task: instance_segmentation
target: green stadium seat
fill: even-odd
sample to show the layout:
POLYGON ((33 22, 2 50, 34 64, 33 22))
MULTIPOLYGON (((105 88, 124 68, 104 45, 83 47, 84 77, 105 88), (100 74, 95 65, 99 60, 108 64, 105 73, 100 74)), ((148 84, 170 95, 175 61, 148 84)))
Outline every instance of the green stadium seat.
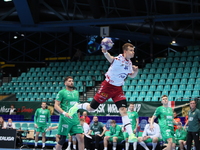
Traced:
POLYGON ((194 78, 190 78, 188 81, 188 84, 195 84, 195 79, 194 78))
POLYGON ((138 85, 144 85, 144 80, 140 79, 138 82, 138 85))
POLYGON ((133 97, 130 97, 129 101, 131 102, 136 101, 137 101, 137 98, 133 97))
POLYGON ((147 79, 147 75, 146 74, 142 74, 140 78, 141 79, 147 79))
POLYGON ((186 85, 185 84, 181 84, 179 87, 179 90, 186 90, 186 85))
POLYGON ((153 79, 152 81, 152 85, 158 85, 158 79, 153 79))
POLYGON ((20 88, 19 87, 15 87, 15 90, 14 88, 15 93, 20 92, 20 88))
POLYGON ((190 90, 194 90, 193 84, 188 84, 186 87, 186 91, 190 90))
POLYGON ((187 84, 187 79, 182 78, 180 84, 187 84))
POLYGON ((152 101, 159 101, 160 97, 154 96, 153 98, 152 96, 152 101))
POLYGON ((144 101, 151 101, 152 100, 151 97, 146 97, 145 96, 144 101))
POLYGON ((181 68, 178 68, 177 71, 177 73, 183 73, 184 71, 183 70, 185 69, 181 68))
MULTIPOLYGON (((150 69, 149 73, 155 74, 156 73, 156 69, 155 68, 151 68, 153 69, 150 69)), ((143 71, 143 73, 144 73, 144 72, 143 71)))
POLYGON ((41 70, 38 66, 36 69, 35 67, 35 72, 40 72, 41 70))
POLYGON ((178 66, 180 68, 184 68, 185 66, 185 62, 180 62, 178 66))
POLYGON ((172 57, 168 57, 166 62, 173 62, 173 58, 172 57))
POLYGON ((136 86, 135 91, 142 91, 142 87, 143 86, 140 85, 136 86))
POLYGON ((169 95, 169 92, 167 91, 162 91, 162 94, 160 95, 169 95))
POLYGON ((164 83, 163 85, 158 85, 156 91, 163 91, 163 87, 164 83))
POLYGON ((186 62, 187 61, 186 57, 181 57, 180 61, 182 62, 186 62))
POLYGON ((173 62, 171 67, 173 68, 177 68, 178 67, 178 63, 177 62, 173 62))
POLYGON ((128 91, 125 93, 126 98, 130 99, 128 98, 132 97, 132 92, 128 91))
POLYGON ((160 62, 160 58, 155 58, 154 61, 154 63, 159 63, 160 62))
POLYGON ((198 68, 196 67, 192 67, 191 70, 191 72, 198 72, 198 68))
MULTIPOLYGON (((148 70, 147 68, 143 70, 143 74, 149 74, 149 68, 148 70)), ((154 70, 155 70, 155 69, 154 68, 154 70)))
POLYGON ((170 73, 169 68, 164 68, 163 71, 163 73, 169 73, 169 71, 170 73))
POLYGON ((154 85, 150 85, 149 90, 150 91, 156 91, 156 86, 154 85))
POLYGON ((158 64, 157 63, 153 63, 152 65, 151 63, 151 68, 157 68, 158 66, 158 64))
POLYGON ((33 96, 33 98, 38 98, 39 97, 39 93, 34 93, 33 96))
POLYGON ((176 97, 180 98, 183 97, 184 91, 180 90, 178 90, 177 93, 176 97))
MULTIPOLYGON (((124 85, 130 85, 134 83, 130 83, 132 82, 129 80, 126 80, 124 85)), ((131 81, 133 82, 133 81, 137 81, 136 80, 131 81)), ((136 82, 136 84, 137 84, 137 83, 136 82)))
POLYGON ((176 90, 171 90, 169 96, 170 97, 176 97, 176 90))
POLYGON ((35 98, 30 98, 29 102, 30 101, 33 101, 31 102, 35 101, 35 98))
POLYGON ((139 97, 143 97, 144 98, 146 96, 146 92, 145 91, 141 91, 139 94, 139 97))
POLYGON ((21 124, 19 123, 15 123, 15 126, 17 130, 20 130, 21 126, 21 124))
POLYGON ((182 73, 176 73, 175 76, 175 78, 182 78, 182 73))
POLYGON ((196 78, 197 76, 198 75, 194 72, 191 72, 190 77, 191 78, 196 78))
MULTIPOLYGON (((170 73, 177 73, 177 68, 171 68, 170 71, 170 73)), ((178 69, 179 69, 179 68, 178 67, 178 69)))
POLYGON ((148 74, 147 79, 153 79, 153 77, 154 79, 153 74, 148 74))
POLYGON ((146 79, 145 81, 145 85, 151 85, 151 80, 150 79, 146 79))
POLYGON ((80 76, 79 80, 81 81, 85 81, 86 80, 85 76, 80 76))
POLYGON ((121 88, 123 88, 123 91, 126 91, 124 92, 129 91, 128 89, 128 87, 129 86, 125 85, 121 88))
POLYGON ((185 67, 192 67, 192 62, 186 62, 185 67))
POLYGON ((194 59, 194 61, 200 61, 200 56, 195 56, 194 59))
POLYGON ((171 68, 171 63, 169 62, 167 62, 164 67, 165 68, 171 68))
POLYGON ((175 78, 175 74, 173 73, 169 73, 168 78, 169 79, 174 79, 175 78))
POLYGON ((174 61, 173 59, 174 62, 179 62, 180 60, 180 58, 178 57, 174 57, 174 61))
MULTIPOLYGON (((159 63, 157 68, 164 68, 164 63, 159 63)), ((161 58, 161 60, 162 60, 162 59, 161 58)))
POLYGON ((163 73, 160 78, 161 79, 167 79, 167 74, 165 73, 163 73))
POLYGON ((200 56, 200 51, 199 50, 194 52, 194 56, 200 56))
POLYGON ((180 79, 174 79, 173 84, 180 84, 180 79))
POLYGON ((184 96, 184 98, 188 98, 192 97, 192 91, 190 89, 189 91, 185 91, 184 96))
POLYGON ((200 90, 200 84, 195 84, 194 87, 195 90, 200 90))
POLYGON ((156 73, 156 74, 160 74, 163 73, 162 68, 157 68, 156 73))
POLYGON ((148 91, 149 90, 149 86, 145 84, 146 85, 142 86, 142 91, 148 91))
POLYGON ((167 79, 166 82, 166 84, 172 85, 173 83, 173 79, 167 79))
POLYGON ((138 97, 139 96, 138 91, 134 91, 132 94, 132 97, 138 97))
POLYGON ((161 92, 159 91, 155 91, 154 96, 155 97, 161 97, 161 92))
POLYGON ((145 67, 146 68, 151 68, 151 63, 147 63, 145 67))
POLYGON ((134 91, 135 90, 135 86, 134 85, 131 85, 128 87, 128 91, 134 91))
POLYGON ((193 98, 198 97, 199 97, 200 93, 199 94, 199 90, 194 90, 192 94, 192 96, 193 98))
POLYGON ((183 73, 182 79, 183 78, 189 78, 189 73, 183 73))
POLYGON ((90 87, 94 86, 94 82, 92 81, 86 81, 86 86, 90 87))
POLYGON ((146 95, 146 97, 153 97, 153 93, 154 95, 153 91, 148 91, 146 95))
POLYGON ((164 85, 165 83, 165 79, 160 79, 159 81, 159 85, 164 85))
POLYGON ((178 86, 179 85, 175 84, 173 86, 172 84, 171 90, 177 91, 178 90, 178 86))
POLYGON ((23 101, 23 98, 19 97, 21 98, 18 98, 18 101, 21 102, 23 101))
POLYGON ((168 57, 173 57, 175 55, 174 52, 169 52, 168 55, 168 57))
POLYGON ((177 57, 181 56, 181 53, 180 52, 176 52, 174 56, 179 56, 177 57))
POLYGON ((168 60, 165 58, 161 58, 160 61, 160 63, 164 63, 168 60))
POLYGON ((154 79, 160 79, 161 78, 159 73, 157 73, 156 75, 155 73, 154 79))
POLYGON ((28 124, 26 123, 22 123, 21 126, 21 130, 28 130, 28 124))
MULTIPOLYGON (((200 84, 200 78, 197 78, 195 83, 198 84, 200 84)), ((191 83, 190 82, 190 84, 191 84, 191 83)))

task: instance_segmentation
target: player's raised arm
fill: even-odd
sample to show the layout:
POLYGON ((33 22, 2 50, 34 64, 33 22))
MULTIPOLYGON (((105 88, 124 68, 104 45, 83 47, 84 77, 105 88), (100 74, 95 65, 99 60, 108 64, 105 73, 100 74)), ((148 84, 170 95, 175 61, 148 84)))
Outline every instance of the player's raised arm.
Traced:
POLYGON ((102 48, 102 51, 107 60, 111 63, 113 62, 114 58, 114 57, 110 55, 107 51, 108 50, 106 50, 102 48))

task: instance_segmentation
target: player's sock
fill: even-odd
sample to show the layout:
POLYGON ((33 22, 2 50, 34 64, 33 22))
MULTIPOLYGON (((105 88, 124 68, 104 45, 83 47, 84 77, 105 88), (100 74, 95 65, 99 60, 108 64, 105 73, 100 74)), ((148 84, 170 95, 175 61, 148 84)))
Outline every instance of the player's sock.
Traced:
POLYGON ((87 110, 87 105, 88 107, 89 103, 82 103, 84 104, 79 104, 77 105, 78 109, 82 109, 87 110))
POLYGON ((145 150, 149 150, 149 149, 143 141, 138 143, 143 147, 144 147, 145 150))
POLYGON ((113 142, 113 150, 116 150, 117 142, 113 142))
POLYGON ((126 129, 126 130, 130 136, 133 132, 132 127, 130 121, 130 120, 127 115, 126 116, 122 116, 122 121, 123 125, 126 129))
POLYGON ((153 146, 152 150, 156 150, 155 149, 157 145, 157 143, 153 143, 152 141, 152 148, 153 146))
POLYGON ((71 142, 68 142, 68 146, 67 148, 68 150, 71 146, 71 142))
POLYGON ((42 147, 45 147, 45 143, 42 143, 42 147))
POLYGON ((187 145, 184 145, 184 148, 187 150, 187 145))
POLYGON ((76 145, 73 145, 73 149, 76 149, 76 145))
POLYGON ((129 150, 129 143, 127 141, 125 144, 125 149, 128 150, 129 150))
POLYGON ((136 150, 137 148, 137 142, 134 142, 133 145, 133 149, 136 150))
POLYGON ((35 142, 35 147, 37 147, 37 142, 35 142))
POLYGON ((104 150, 107 150, 107 147, 104 147, 104 150))

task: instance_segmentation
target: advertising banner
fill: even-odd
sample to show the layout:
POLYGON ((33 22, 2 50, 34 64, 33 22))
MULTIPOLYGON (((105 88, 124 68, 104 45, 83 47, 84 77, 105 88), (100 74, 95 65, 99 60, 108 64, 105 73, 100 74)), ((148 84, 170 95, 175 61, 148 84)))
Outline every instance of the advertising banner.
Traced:
POLYGON ((16 130, 14 129, 0 129, 0 141, 1 145, 0 143, 0 148, 15 148, 16 144, 16 130))
MULTIPOLYGON (((0 115, 3 114, 9 114, 10 106, 12 104, 14 104, 15 107, 18 115, 24 115, 24 119, 29 120, 30 120, 32 116, 35 113, 36 109, 41 107, 41 102, 0 102, 0 115)), ((135 106, 135 111, 137 111, 140 117, 141 116, 148 117, 148 116, 152 116, 156 108, 162 105, 161 102, 155 102, 151 101, 147 102, 143 102, 137 101, 138 102, 134 102, 135 106)), ((95 116, 93 115, 102 116, 119 116, 119 112, 116 106, 113 102, 107 102, 103 104, 100 104, 98 108, 92 113, 87 114, 90 115, 95 116)), ((187 101, 169 101, 169 106, 171 107, 177 112, 178 116, 186 116, 189 109, 189 102, 187 101)), ((58 115, 58 112, 54 110, 54 102, 50 103, 47 102, 48 109, 50 110, 52 116, 53 115, 58 115)), ((84 110, 80 110, 81 113, 84 110)), ((129 101, 128 104, 130 103, 129 101)))

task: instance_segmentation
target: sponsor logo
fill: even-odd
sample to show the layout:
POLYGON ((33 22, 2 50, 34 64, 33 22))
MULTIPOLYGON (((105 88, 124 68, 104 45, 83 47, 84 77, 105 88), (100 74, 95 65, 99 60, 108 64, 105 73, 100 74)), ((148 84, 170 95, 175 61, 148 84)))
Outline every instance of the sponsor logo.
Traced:
POLYGON ((123 78, 123 79, 127 77, 127 74, 126 73, 122 73, 118 75, 120 77, 118 78, 123 78))
POLYGON ((63 124, 62 127, 64 128, 68 128, 68 125, 67 124, 63 124))
POLYGON ((108 94, 103 92, 101 93, 100 94, 100 95, 106 98, 108 97, 108 94))
POLYGON ((15 138, 10 136, 0 136, 0 141, 14 141, 15 138))

